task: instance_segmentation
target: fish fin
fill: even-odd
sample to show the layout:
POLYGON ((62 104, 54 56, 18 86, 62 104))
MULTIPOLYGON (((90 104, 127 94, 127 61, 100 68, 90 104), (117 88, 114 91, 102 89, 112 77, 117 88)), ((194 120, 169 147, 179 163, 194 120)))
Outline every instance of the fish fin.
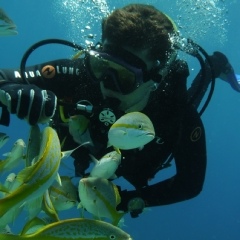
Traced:
POLYGON ((82 146, 88 144, 90 144, 90 142, 86 142, 82 144, 71 150, 66 151, 62 152, 61 151, 62 158, 61 156, 62 159, 65 158, 69 157, 73 152, 82 146))
POLYGON ((96 164, 100 161, 99 160, 95 158, 92 154, 89 154, 90 157, 92 161, 96 164))
POLYGON ((67 158, 73 153, 75 149, 71 150, 61 152, 61 159, 67 158))
POLYGON ((107 148, 112 147, 112 145, 108 140, 107 145, 106 149, 107 148))
POLYGON ((112 147, 113 147, 113 148, 117 153, 121 155, 121 153, 120 149, 114 146, 108 141, 107 146, 107 148, 112 147))
POLYGON ((57 213, 56 209, 55 209, 53 204, 49 195, 49 191, 47 190, 46 190, 43 197, 43 202, 42 207, 46 214, 50 217, 55 221, 59 221, 60 220, 57 213))
MULTIPOLYGON (((66 140, 67 139, 66 135, 61 142, 60 144, 61 148, 63 148, 66 140)), ((66 126, 67 126, 67 125, 66 124, 66 126)))
POLYGON ((81 202, 77 205, 77 207, 78 209, 83 208, 84 208, 81 202))
POLYGON ((32 166, 26 167, 17 174, 16 181, 20 183, 22 183, 26 182, 29 177, 31 177, 34 171, 33 170, 35 169, 35 165, 30 165, 32 166))
POLYGON ((120 204, 121 200, 121 197, 119 193, 118 187, 114 184, 113 183, 113 188, 115 193, 116 199, 116 205, 120 204))
POLYGON ((115 226, 118 226, 119 223, 125 214, 124 212, 117 212, 114 216, 112 224, 115 226))
POLYGON ((124 217, 122 217, 119 221, 117 225, 118 228, 122 229, 123 227, 127 227, 126 226, 124 222, 124 217))
POLYGON ((30 166, 34 164, 38 161, 39 156, 38 155, 32 159, 30 166))
POLYGON ((121 153, 120 149, 114 146, 113 145, 114 150, 119 154, 121 155, 121 153))
POLYGON ((7 152, 7 153, 2 154, 2 156, 6 157, 10 157, 11 156, 11 152, 7 152))
POLYGON ((21 236, 27 235, 27 232, 32 228, 35 226, 44 226, 47 224, 44 222, 45 221, 37 217, 36 217, 32 219, 26 223, 21 232, 20 235, 21 236))
POLYGON ((61 187, 62 185, 61 178, 59 174, 60 173, 57 173, 56 180, 59 184, 61 187))

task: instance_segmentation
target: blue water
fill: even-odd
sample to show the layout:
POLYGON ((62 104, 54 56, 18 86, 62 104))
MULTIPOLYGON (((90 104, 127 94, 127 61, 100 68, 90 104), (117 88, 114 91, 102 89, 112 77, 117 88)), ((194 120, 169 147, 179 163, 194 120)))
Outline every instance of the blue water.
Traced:
MULTIPOLYGON (((148 209, 139 218, 133 219, 126 215, 123 229, 133 236, 133 238, 142 240, 146 239, 153 240, 157 239, 170 240, 240 240, 240 153, 239 149, 240 135, 240 94, 232 90, 228 84, 217 79, 214 95, 210 104, 202 118, 205 125, 207 141, 208 161, 205 183, 202 193, 195 198, 181 203, 148 209)), ((40 40, 48 38, 58 38, 70 40, 85 45, 86 36, 90 33, 95 35, 94 43, 101 37, 100 26, 100 20, 107 12, 131 2, 132 1, 83 1, 43 0, 39 1, 25 0, 1 0, 0 5, 16 23, 19 34, 16 36, 0 38, 0 68, 19 67, 21 58, 28 47, 40 40), (90 25, 90 29, 85 27, 90 25)), ((161 1, 148 1, 171 16, 178 24, 183 34, 194 39, 210 54, 216 50, 224 52, 228 57, 237 74, 240 73, 240 40, 239 13, 240 3, 236 1, 227 2, 214 0, 210 1, 203 0, 199 1, 183 0, 173 1, 169 0, 161 1)), ((19 138, 27 139, 28 133, 28 125, 12 116, 11 127, 7 128, 0 126, 0 131, 9 134, 11 138, 7 144, 1 149, 0 156, 11 149, 12 144, 19 138)), ((56 58, 69 57, 73 54, 72 50, 57 46, 50 46, 37 51, 29 60, 28 64, 40 62, 56 58)), ((199 68, 195 60, 190 57, 183 56, 189 61, 191 72, 190 81, 199 68)), ((11 227, 13 233, 18 233, 22 227, 24 216, 18 219, 11 227)), ((72 211, 62 212, 62 218, 70 218, 77 215, 72 211)), ((167 173, 161 172, 154 181, 161 179, 167 173)), ((145 1, 134 1, 143 3, 145 1)))

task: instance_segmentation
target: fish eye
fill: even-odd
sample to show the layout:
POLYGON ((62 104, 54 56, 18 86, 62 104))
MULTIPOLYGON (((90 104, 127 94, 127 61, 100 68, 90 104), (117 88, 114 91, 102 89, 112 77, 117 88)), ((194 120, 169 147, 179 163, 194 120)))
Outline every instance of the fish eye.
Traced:
POLYGON ((117 238, 116 237, 115 235, 111 235, 110 234, 109 239, 113 240, 117 238))
POLYGON ((97 187, 95 186, 92 187, 93 190, 97 190, 97 187))
POLYGON ((139 130, 143 129, 143 124, 139 124, 138 128, 139 130))

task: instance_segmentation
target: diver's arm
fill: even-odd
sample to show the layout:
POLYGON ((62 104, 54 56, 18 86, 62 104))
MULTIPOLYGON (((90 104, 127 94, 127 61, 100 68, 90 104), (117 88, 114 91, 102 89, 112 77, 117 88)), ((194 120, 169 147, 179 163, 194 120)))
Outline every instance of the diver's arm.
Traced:
POLYGON ((188 90, 188 95, 189 101, 192 101, 192 105, 197 109, 199 106, 208 88, 209 84, 211 81, 211 72, 210 68, 206 65, 206 74, 204 80, 202 77, 202 71, 200 71, 194 79, 189 89, 188 90), (198 88, 202 83, 202 85, 201 89, 198 88))
POLYGON ((24 119, 32 125, 39 123, 46 123, 54 115, 58 98, 71 94, 74 87, 79 81, 79 76, 80 72, 79 68, 81 59, 74 60, 65 60, 59 60, 27 67, 25 73, 27 81, 23 81, 19 69, 0 69, 0 107, 2 107, 2 113, 0 116, 0 124, 9 125, 9 116, 8 112, 15 114, 21 119, 24 119))
POLYGON ((139 197, 143 199, 146 207, 165 205, 183 201, 194 197, 200 193, 204 182, 206 167, 206 151, 204 127, 197 113, 194 109, 189 109, 186 113, 181 125, 179 138, 173 151, 176 165, 176 175, 171 178, 153 185, 148 186, 143 188, 139 191, 121 191, 121 202, 117 209, 127 211, 127 204, 132 198, 139 197))
MULTIPOLYGON (((26 67, 25 74, 26 79, 28 83, 36 85, 42 89, 52 90, 56 95, 64 95, 68 86, 74 82, 78 83, 79 79, 79 75, 81 74, 80 66, 82 65, 82 59, 71 60, 69 59, 61 59, 39 64, 32 66, 26 67)), ((22 79, 21 75, 20 70, 16 68, 10 69, 0 69, 0 89, 1 87, 1 83, 3 84, 7 82, 26 84, 28 84, 22 79)))

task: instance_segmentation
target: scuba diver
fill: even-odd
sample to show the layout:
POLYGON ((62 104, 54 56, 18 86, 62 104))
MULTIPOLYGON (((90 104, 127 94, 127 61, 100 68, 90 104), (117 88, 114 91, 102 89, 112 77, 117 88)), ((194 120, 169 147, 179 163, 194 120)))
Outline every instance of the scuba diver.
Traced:
MULTIPOLYGON (((206 103, 199 113, 197 109, 210 83, 214 87, 214 78, 220 78, 229 83, 236 91, 240 92, 240 87, 234 72, 225 55, 216 51, 212 56, 208 56, 200 46, 188 39, 181 38, 173 21, 168 16, 152 6, 141 4, 131 4, 114 11, 102 21, 102 41, 94 46, 84 49, 72 43, 72 47, 80 49, 80 56, 72 59, 60 59, 24 68, 27 56, 38 47, 51 41, 45 41, 35 45, 26 53, 21 64, 21 70, 15 69, 0 69, 0 100, 2 108, 2 124, 9 125, 9 113, 16 114, 20 119, 24 119, 31 125, 48 122, 51 118, 51 126, 57 130, 60 139, 63 143, 63 150, 72 149, 82 143, 88 141, 92 143, 76 150, 72 155, 74 159, 75 175, 81 177, 85 176, 91 160, 89 153, 99 159, 112 148, 107 148, 108 137, 107 133, 112 123, 108 117, 109 113, 117 119, 128 112, 139 111, 147 115, 151 120, 154 126, 156 135, 153 141, 147 144, 141 149, 121 150, 122 156, 121 163, 116 171, 117 177, 123 177, 136 188, 131 191, 119 188, 121 202, 116 209, 131 213, 131 217, 137 217, 144 207, 160 206, 190 199, 198 195, 202 190, 205 176, 207 159, 204 127, 200 117, 206 107, 206 103), (186 84, 189 72, 187 63, 177 57, 178 51, 183 51, 197 58, 200 62, 201 70, 193 82, 191 87, 187 89, 186 84), (175 175, 165 180, 152 185, 150 179, 154 178, 155 174, 165 167, 169 166, 172 159, 175 161, 176 171, 175 175), (69 131, 67 124, 70 116, 81 115, 78 131, 69 131)), ((53 40, 57 43, 71 44, 69 42, 53 40)))

